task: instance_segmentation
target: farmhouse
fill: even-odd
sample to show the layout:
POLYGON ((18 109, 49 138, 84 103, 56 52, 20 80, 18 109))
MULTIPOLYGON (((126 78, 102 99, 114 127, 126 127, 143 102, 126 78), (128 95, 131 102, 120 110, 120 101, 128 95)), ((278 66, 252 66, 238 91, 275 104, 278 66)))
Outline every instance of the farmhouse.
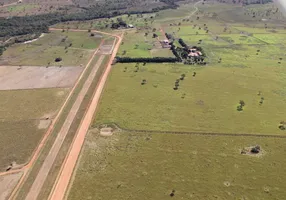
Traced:
POLYGON ((197 48, 193 47, 194 48, 189 49, 189 53, 188 56, 191 57, 197 57, 202 56, 202 54, 197 48))
POLYGON ((160 42, 162 46, 162 48, 171 48, 171 46, 169 40, 166 39, 161 41, 160 42))

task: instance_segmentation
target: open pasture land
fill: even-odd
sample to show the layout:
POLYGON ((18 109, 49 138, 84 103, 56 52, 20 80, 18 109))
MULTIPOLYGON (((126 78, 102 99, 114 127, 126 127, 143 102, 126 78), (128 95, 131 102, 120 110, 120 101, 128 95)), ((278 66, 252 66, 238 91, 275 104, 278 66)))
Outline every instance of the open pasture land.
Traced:
POLYGON ((79 76, 83 69, 83 67, 51 67, 45 68, 47 67, 24 66, 20 68, 15 66, 0 66, 0 90, 28 89, 45 88, 65 88, 72 87, 75 82, 79 76))
MULTIPOLYGON (((236 59, 231 62, 204 67, 195 67, 176 64, 147 64, 145 67, 140 65, 138 73, 136 72, 135 64, 117 64, 111 74, 101 102, 98 114, 94 124, 117 123, 124 128, 134 129, 183 131, 200 132, 245 133, 284 134, 278 127, 280 122, 284 120, 283 106, 285 107, 286 96, 283 90, 286 86, 285 81, 285 69, 277 64, 273 65, 267 65, 277 61, 269 61, 264 64, 259 63, 255 64, 258 60, 252 60, 251 65, 246 65, 240 62, 242 56, 237 55, 236 59), (181 74, 186 74, 185 80, 179 82, 180 85, 178 91, 173 89, 176 80, 180 78, 181 74), (245 110, 240 112, 235 109, 241 99, 246 103, 245 110), (261 97, 265 98, 264 104, 260 105, 261 97), (146 79, 147 84, 141 85, 142 79, 146 79), (197 73, 195 77, 192 76, 195 71, 197 73), (257 94, 261 91, 260 96, 257 94)), ((231 51, 228 58, 235 52, 231 51)), ((228 59, 223 57, 224 60, 228 59)))
MULTIPOLYGON (((269 134, 286 134, 278 126, 285 120, 285 116, 281 108, 285 108, 286 96, 284 90, 286 86, 285 81, 286 69, 284 65, 285 56, 284 35, 279 33, 259 34, 255 31, 239 34, 239 30, 232 27, 242 27, 241 23, 228 23, 226 27, 223 22, 213 20, 207 16, 203 16, 197 21, 209 19, 221 28, 225 26, 227 30, 238 30, 215 33, 210 28, 208 34, 203 32, 193 35, 189 34, 188 30, 193 30, 193 25, 181 26, 181 30, 176 32, 176 38, 183 38, 185 43, 191 46, 202 46, 207 56, 208 65, 204 66, 197 66, 177 64, 155 64, 139 65, 138 71, 135 64, 118 64, 114 67, 101 102, 98 114, 95 120, 95 125, 110 123, 117 123, 123 128, 142 130, 155 130, 224 133, 269 134), (185 80, 179 81, 179 90, 174 90, 175 82, 182 74, 186 74, 185 80), (265 41, 277 36, 281 43, 272 43, 265 41), (236 110, 241 100, 245 105, 243 111, 236 110), (142 80, 146 80, 146 84, 142 84, 142 80), (258 37, 263 35, 265 38, 258 37)), ((143 37, 142 33, 128 33, 127 38, 121 47, 120 56, 123 50, 133 46, 143 37)), ((172 34, 172 30, 177 30, 180 26, 169 25, 168 27, 164 27, 165 31, 172 34)), ((137 57, 143 54, 136 52, 137 57)), ((129 50, 133 57, 134 51, 129 50)), ((179 45, 176 40, 175 45, 179 45)))
POLYGON ((37 40, 30 43, 22 44, 16 44, 8 48, 3 54, 0 59, 0 65, 8 65, 49 66, 76 66, 85 65, 88 61, 94 49, 98 48, 101 38, 91 37, 89 32, 64 32, 56 31, 45 35, 37 40), (55 59, 59 57, 63 60, 59 62, 55 62, 55 59))
POLYGON ((75 178, 68 196, 68 200, 78 200, 89 199, 100 200, 109 199, 118 200, 122 199, 145 200, 149 199, 164 200, 169 198, 174 189, 174 199, 192 199, 196 200, 207 199, 211 200, 218 199, 244 199, 259 200, 282 199, 286 196, 286 174, 284 169, 286 161, 285 152, 286 139, 247 137, 222 137, 187 135, 136 133, 119 132, 110 137, 102 137, 91 131, 86 140, 75 178), (242 155, 241 150, 245 147, 253 146, 258 144, 261 146, 262 151, 261 155, 242 155))
POLYGON ((1 96, 0 103, 1 108, 0 113, 0 134, 1 138, 0 165, 0 170, 3 170, 13 162, 19 164, 23 164, 28 161, 29 158, 37 145, 56 114, 61 104, 62 104, 68 93, 69 89, 38 89, 36 90, 22 90, 0 91, 1 96))
POLYGON ((17 3, 18 1, 17 0, 5 1, 0 1, 4 3, 4 7, 0 7, 0 17, 21 16, 34 15, 53 12, 61 12, 64 10, 72 11, 73 10, 77 10, 74 8, 70 6, 73 5, 72 1, 66 0, 51 0, 47 1, 39 0, 23 0, 22 3, 17 3), (15 3, 11 5, 9 5, 11 3, 15 3))
POLYGON ((159 41, 165 39, 165 35, 164 37, 156 28, 157 31, 153 32, 152 31, 148 32, 141 31, 135 32, 136 31, 128 32, 127 33, 124 38, 121 46, 118 53, 118 56, 125 57, 175 57, 169 49, 162 49, 162 47, 159 41), (158 35, 158 37, 154 38, 153 35, 154 33, 158 35))

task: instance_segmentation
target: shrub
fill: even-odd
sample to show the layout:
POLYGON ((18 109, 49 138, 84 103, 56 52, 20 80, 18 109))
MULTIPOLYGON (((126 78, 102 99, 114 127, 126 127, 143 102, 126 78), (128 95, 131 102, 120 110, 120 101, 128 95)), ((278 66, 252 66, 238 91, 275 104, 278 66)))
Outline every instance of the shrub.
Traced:
POLYGON ((59 57, 55 59, 55 62, 61 62, 63 60, 61 59, 63 58, 59 57))

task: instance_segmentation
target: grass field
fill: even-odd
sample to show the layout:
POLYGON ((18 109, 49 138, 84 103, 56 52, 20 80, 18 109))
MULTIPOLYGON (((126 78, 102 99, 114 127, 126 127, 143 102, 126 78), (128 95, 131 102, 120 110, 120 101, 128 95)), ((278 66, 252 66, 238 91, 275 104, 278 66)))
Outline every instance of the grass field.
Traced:
MULTIPOLYGON (((254 18, 243 13, 250 8, 237 5, 205 2, 205 5, 199 5, 199 12, 190 17, 191 7, 184 5, 181 12, 169 10, 157 13, 154 22, 148 24, 149 29, 138 29, 139 34, 128 32, 118 54, 119 57, 126 50, 125 56, 149 56, 154 50, 147 51, 145 46, 150 40, 145 41, 144 34, 155 28, 157 32, 161 27, 166 32, 183 39, 187 45, 202 46, 207 56, 207 66, 175 64, 139 64, 139 71, 136 63, 114 65, 96 114, 92 128, 100 127, 98 125, 115 123, 124 129, 110 137, 100 137, 94 128, 87 137, 68 197, 69 200, 92 199, 98 200, 113 199, 130 199, 134 200, 155 199, 161 200, 171 198, 170 194, 175 190, 173 199, 211 199, 267 200, 282 199, 286 196, 285 169, 285 138, 261 137, 257 135, 277 135, 286 136, 285 131, 279 129, 280 122, 285 121, 286 82, 284 31, 279 21, 272 20, 268 30, 263 29, 265 22, 258 17, 254 18), (241 149, 259 144, 263 151, 258 155, 241 155, 241 149), (154 133, 157 131, 177 131, 210 133, 209 137, 205 135, 154 133), (173 89, 176 81, 182 74, 186 75, 185 79, 180 81, 178 90, 173 89), (245 104, 242 111, 237 110, 240 100, 244 100, 245 104), (241 133, 254 135, 250 137, 237 136, 241 133), (147 133, 140 133, 135 130, 143 130, 147 133), (140 84, 146 79, 146 84, 140 84), (210 30, 205 32, 204 27, 210 30), (139 48, 134 49, 137 43, 139 48)), ((155 53, 166 55, 161 49, 156 49, 155 53)), ((180 46, 176 40, 175 45, 180 46)))
POLYGON ((56 114, 57 110, 63 102, 67 95, 70 89, 37 89, 35 90, 20 90, 4 91, 0 91, 1 96, 0 103, 0 118, 7 120, 18 120, 37 119, 41 119, 47 117, 52 117, 56 114))
POLYGON ((74 66, 85 65, 89 59, 92 54, 92 50, 98 48, 102 38, 91 37, 89 32, 64 32, 56 31, 45 35, 37 40, 31 43, 23 44, 17 44, 10 47, 5 51, 3 55, 0 59, 0 65, 28 65, 45 66, 49 65, 54 66, 74 66), (63 58, 61 62, 54 62, 57 57, 63 58))
POLYGON ((132 31, 128 32, 125 36, 121 46, 119 50, 118 55, 124 57, 157 57, 155 56, 162 57, 173 57, 173 56, 172 52, 168 49, 162 49, 159 40, 162 40, 166 38, 164 37, 160 31, 156 29, 156 31, 155 32, 151 31, 143 32, 145 31, 137 31, 139 32, 132 31), (154 33, 158 35, 159 38, 153 38, 154 33), (144 34, 147 33, 147 35, 144 34))
POLYGON ((98 124, 114 122, 125 128, 138 129, 190 131, 236 133, 283 133, 278 128, 279 123, 284 119, 283 107, 286 100, 282 88, 285 88, 285 69, 279 66, 276 67, 259 65, 256 67, 245 66, 234 63, 229 63, 225 66, 201 67, 194 67, 181 65, 153 64, 149 64, 139 67, 139 72, 134 72, 135 68, 135 64, 118 64, 113 70, 106 88, 95 123, 98 124), (181 82, 178 92, 173 90, 175 80, 179 78, 184 72, 187 78, 181 82), (245 111, 239 112, 235 109, 240 99, 246 101, 245 111), (257 95, 260 90, 262 92, 262 96, 266 99, 263 105, 258 105, 261 97, 257 95), (141 82, 144 78, 148 83, 142 87, 141 82), (197 72, 196 77, 193 77, 193 72, 197 72), (126 73, 124 71, 127 66, 126 73))
POLYGON ((36 90, 24 90, 0 91, 1 97, 0 103, 1 107, 0 114, 1 121, 0 122, 0 134, 1 140, 0 144, 2 148, 0 152, 0 171, 5 170, 5 168, 13 162, 20 164, 25 164, 38 144, 44 133, 51 121, 45 119, 48 117, 52 119, 65 99, 69 90, 67 89, 38 89, 36 90))
POLYGON ((103 138, 94 133, 89 133, 71 190, 68 199, 73 200, 94 199, 98 200, 111 199, 116 200, 123 199, 144 200, 150 199, 163 200, 171 198, 170 193, 175 190, 173 199, 245 199, 258 200, 281 199, 285 197, 286 174, 284 169, 286 161, 284 157, 286 140, 258 138, 197 136, 189 135, 155 134, 128 133, 122 132, 107 138, 103 138), (240 154, 241 148, 260 144, 263 149, 263 154, 259 157, 240 154))

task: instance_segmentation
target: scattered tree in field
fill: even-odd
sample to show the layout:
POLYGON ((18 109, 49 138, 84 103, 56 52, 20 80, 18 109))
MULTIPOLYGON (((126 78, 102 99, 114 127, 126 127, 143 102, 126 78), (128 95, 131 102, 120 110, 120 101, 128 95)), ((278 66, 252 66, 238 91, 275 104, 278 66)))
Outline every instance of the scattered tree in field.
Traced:
POLYGON ((180 78, 180 80, 184 80, 186 76, 185 74, 182 74, 180 78))
POLYGON ((155 32, 153 35, 153 38, 157 38, 158 36, 155 32))
POLYGON ((261 149, 259 145, 255 145, 257 146, 251 148, 250 152, 254 154, 256 154, 260 153, 261 149))
POLYGON ((243 107, 245 106, 245 103, 242 99, 241 101, 240 99, 239 104, 237 107, 238 112, 239 111, 243 111, 243 107))
POLYGON ((146 78, 145 80, 144 78, 141 83, 141 85, 145 85, 147 82, 146 78))
POLYGON ((264 97, 261 97, 259 104, 260 105, 262 105, 264 101, 264 97))
POLYGON ((196 76, 196 72, 194 72, 193 75, 194 78, 196 76))
POLYGON ((55 62, 61 62, 62 60, 62 58, 61 57, 57 57, 55 60, 55 62))
POLYGON ((93 33, 91 33, 90 36, 93 37, 96 35, 93 33))
POLYGON ((286 130, 286 126, 285 128, 286 122, 285 121, 281 121, 279 127, 277 127, 281 130, 286 130))

